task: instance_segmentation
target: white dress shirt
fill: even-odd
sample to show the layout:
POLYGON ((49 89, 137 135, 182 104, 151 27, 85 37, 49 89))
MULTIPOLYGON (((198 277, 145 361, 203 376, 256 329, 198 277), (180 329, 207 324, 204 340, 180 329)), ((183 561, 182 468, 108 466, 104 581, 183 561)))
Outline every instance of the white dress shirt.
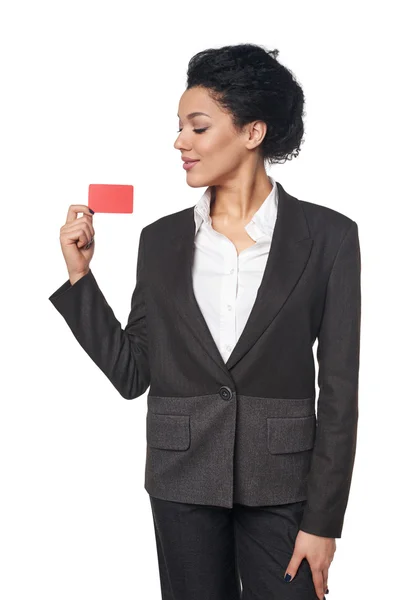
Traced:
POLYGON ((269 176, 273 189, 245 227, 247 233, 256 243, 237 254, 236 247, 229 238, 213 229, 210 208, 212 187, 208 187, 194 208, 195 230, 195 245, 192 275, 194 293, 198 304, 223 359, 227 361, 243 330, 252 308, 266 266, 276 219, 278 198, 276 182, 269 176))

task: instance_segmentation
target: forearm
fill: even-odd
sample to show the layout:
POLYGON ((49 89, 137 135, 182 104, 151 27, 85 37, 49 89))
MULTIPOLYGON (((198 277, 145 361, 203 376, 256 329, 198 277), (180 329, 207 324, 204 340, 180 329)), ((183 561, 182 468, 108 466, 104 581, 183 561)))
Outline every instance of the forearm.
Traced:
POLYGON ((149 384, 149 374, 145 325, 145 319, 141 312, 142 303, 139 299, 139 292, 142 299, 142 290, 138 285, 135 291, 137 298, 134 323, 132 312, 131 324, 124 330, 108 304, 95 279, 90 269, 87 274, 74 277, 66 282, 50 296, 50 300, 64 318, 80 345, 107 377, 125 399, 135 398, 143 394, 149 384))

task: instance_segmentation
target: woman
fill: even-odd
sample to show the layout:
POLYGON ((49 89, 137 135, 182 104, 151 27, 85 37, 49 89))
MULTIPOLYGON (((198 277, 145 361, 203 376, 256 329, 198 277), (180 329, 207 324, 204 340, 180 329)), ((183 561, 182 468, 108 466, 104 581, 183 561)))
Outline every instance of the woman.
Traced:
POLYGON ((337 211, 293 197, 265 171, 264 163, 282 162, 298 155, 303 136, 303 92, 290 71, 277 61, 277 51, 268 52, 252 43, 200 51, 189 62, 187 87, 179 102, 179 135, 174 144, 184 162, 188 186, 208 187, 195 206, 161 218, 144 228, 140 236, 136 284, 127 326, 123 331, 98 286, 89 265, 94 249, 93 217, 85 205, 72 205, 59 237, 70 277, 50 298, 84 348, 125 399, 137 398, 148 389, 146 489, 149 493, 154 522, 163 600, 225 600, 259 598, 309 600, 328 594, 328 572, 342 529, 355 455, 358 409, 358 379, 361 303, 358 229, 355 221, 337 211), (312 347, 318 336, 319 386, 318 419, 315 414, 314 366, 312 347))

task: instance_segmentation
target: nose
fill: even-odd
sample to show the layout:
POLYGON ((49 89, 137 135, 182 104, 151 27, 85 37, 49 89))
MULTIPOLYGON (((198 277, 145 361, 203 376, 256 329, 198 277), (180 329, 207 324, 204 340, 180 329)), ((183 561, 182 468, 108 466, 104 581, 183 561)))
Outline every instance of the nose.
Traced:
POLYGON ((190 132, 186 131, 185 134, 182 130, 178 135, 176 140, 174 144, 174 148, 178 150, 183 150, 187 152, 191 152, 193 144, 191 140, 190 142, 190 132))
POLYGON ((174 144, 174 148, 178 150, 183 150, 181 149, 189 150, 182 142, 182 138, 181 134, 179 134, 174 144))

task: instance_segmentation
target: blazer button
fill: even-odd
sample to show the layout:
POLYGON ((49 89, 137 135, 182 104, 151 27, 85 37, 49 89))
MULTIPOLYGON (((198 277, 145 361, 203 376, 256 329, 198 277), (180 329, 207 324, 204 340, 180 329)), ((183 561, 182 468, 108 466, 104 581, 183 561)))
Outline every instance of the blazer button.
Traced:
POLYGON ((219 394, 223 400, 230 400, 232 397, 233 396, 232 392, 230 388, 226 386, 222 386, 219 391, 219 394))

